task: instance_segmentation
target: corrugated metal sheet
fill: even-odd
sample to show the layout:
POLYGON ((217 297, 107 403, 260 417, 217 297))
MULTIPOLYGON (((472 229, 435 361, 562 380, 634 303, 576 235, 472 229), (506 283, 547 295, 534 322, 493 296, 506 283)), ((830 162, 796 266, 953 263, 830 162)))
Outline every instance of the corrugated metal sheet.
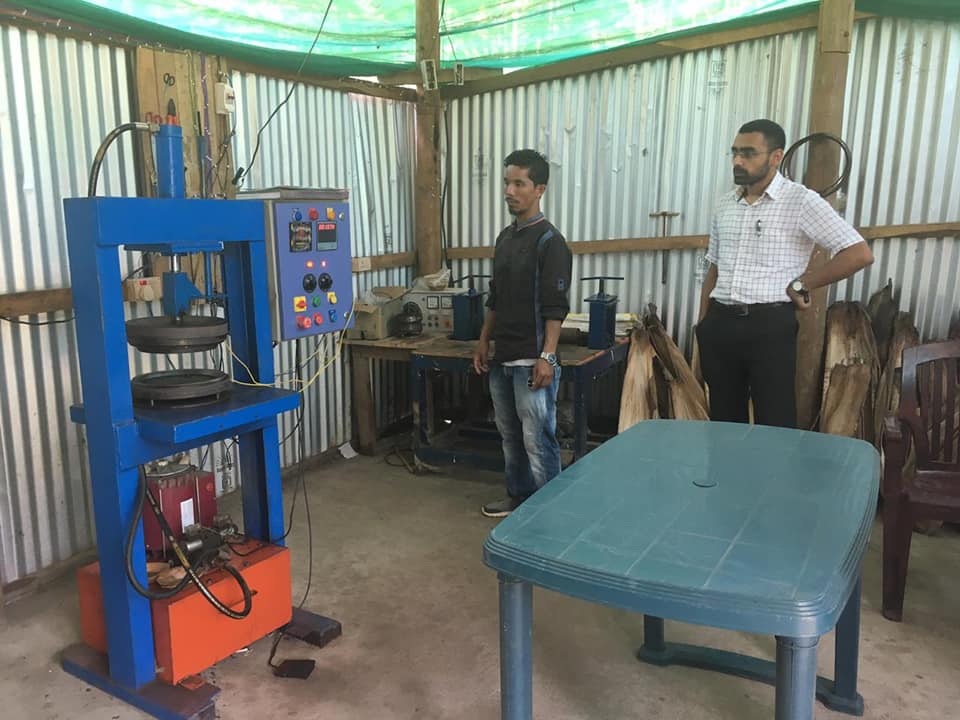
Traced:
MULTIPOLYGON (((105 133, 131 117, 129 56, 125 50, 0 25, 0 293, 69 285, 65 234, 61 198, 85 194, 89 164, 105 133)), ((0 493, 0 543, 5 580, 9 582, 67 558, 94 543, 85 447, 79 429, 68 420, 67 409, 80 397, 75 335, 72 322, 38 327, 0 322, 0 379, 5 389, 0 395, 0 458, 4 463, 0 493)), ((111 150, 104 165, 99 187, 108 194, 136 194, 130 140, 124 140, 111 150)), ((45 314, 28 320, 39 321, 55 319, 45 314)))
MULTIPOLYGON (((543 205, 545 213, 571 241, 653 236, 660 230, 650 212, 679 211, 668 227, 671 235, 706 234, 715 199, 731 186, 727 148, 740 123, 757 116, 778 119, 791 139, 806 133, 816 33, 804 31, 453 101, 449 110, 454 142, 451 149, 451 241, 453 246, 488 246, 509 219, 501 199, 501 159, 514 148, 534 147, 548 154, 552 174, 543 205)), ((945 221, 960 218, 960 108, 957 95, 960 84, 960 24, 894 19, 873 19, 856 25, 849 75, 845 133, 855 155, 847 218, 862 225, 945 221)), ((581 286, 578 278, 596 274, 626 275, 618 290, 621 311, 639 312, 649 301, 656 304, 668 329, 687 352, 698 305, 697 251, 683 251, 575 256, 572 308, 584 311, 582 301, 594 288, 581 286), (661 282, 663 262, 667 263, 667 282, 661 282)), ((946 332, 950 309, 958 304, 956 283, 938 284, 953 279, 956 265, 941 264, 955 258, 951 240, 877 242, 877 264, 834 291, 837 296, 865 299, 891 276, 903 286, 901 307, 915 311, 924 337, 937 337, 946 332)), ((489 261, 458 261, 455 273, 489 272, 489 261)))
MULTIPOLYGON (((553 177, 544 208, 571 241, 656 235, 651 211, 676 210, 670 234, 704 233, 714 199, 728 184, 725 149, 739 121, 764 114, 781 120, 792 138, 804 130, 815 37, 806 31, 457 101, 451 104, 451 243, 456 246, 487 245, 508 220, 500 199, 500 160, 512 148, 531 145, 545 150, 553 162, 553 177)), ((68 284, 61 199, 84 193, 89 160, 106 131, 131 117, 129 58, 124 50, 0 25, 0 293, 68 284)), ((872 19, 857 25, 849 79, 845 134, 857 156, 847 215, 855 222, 869 224, 952 220, 960 214, 959 24, 872 19)), ((33 327, 0 323, 0 376, 7 391, 0 395, 0 554, 6 583, 66 558, 93 543, 83 435, 67 420, 66 409, 80 395, 72 324, 33 327)), ((413 249, 413 109, 409 105, 300 86, 266 132, 249 188, 276 184, 349 187, 353 204, 355 256, 413 249)), ((891 276, 901 286, 901 306, 914 312, 925 338, 942 336, 958 303, 960 250, 955 239, 876 241, 876 265, 835 290, 836 296, 864 299, 891 276)), ((687 346, 698 290, 695 251, 676 251, 667 255, 667 283, 660 282, 662 257, 657 252, 576 257, 575 278, 597 273, 626 274, 620 309, 636 311, 652 300, 681 346, 687 346)), ((341 359, 310 388, 305 416, 308 454, 334 446, 350 436, 346 369, 341 359)), ((237 73, 238 115, 236 164, 246 165, 259 124, 287 91, 287 81, 237 73)), ((382 423, 406 412, 406 369, 386 362, 374 370, 382 423)), ((135 184, 129 139, 111 149, 100 180, 105 194, 133 195, 135 184)), ((408 268, 358 274, 355 289, 410 282, 408 268)), ((278 348, 277 372, 290 373, 297 348, 288 343, 278 348)), ((164 366, 166 360, 135 355, 133 370, 140 372, 164 366)), ((228 465, 234 450, 222 445, 212 451, 216 466, 228 465)), ((574 287, 574 309, 593 289, 574 287)), ((487 266, 476 261, 459 263, 458 273, 487 266)), ((295 458, 293 445, 285 443, 284 463, 295 458)), ((292 418, 283 418, 283 434, 292 430, 292 418)))
MULTIPOLYGON (((244 187, 260 189, 279 185, 346 188, 350 190, 353 254, 358 257, 410 251, 414 248, 412 215, 414 166, 414 112, 411 104, 333 91, 312 86, 297 85, 286 104, 262 133, 260 151, 244 187)), ((344 351, 336 362, 308 388, 304 411, 308 456, 346 442, 352 434, 347 359, 344 351)), ((257 132, 270 112, 287 96, 292 82, 239 71, 232 77, 237 96, 238 116, 235 164, 247 167, 255 145, 257 132)), ((374 376, 379 420, 383 424, 393 421, 402 409, 395 402, 406 395, 407 376, 390 363, 377 363, 374 376)), ((355 274, 354 289, 358 294, 380 285, 408 285, 411 279, 408 267, 355 274)), ((291 373, 294 368, 295 342, 278 347, 278 372, 291 373)), ((292 462, 297 456, 294 434, 283 446, 284 464, 292 462)), ((292 412, 281 419, 281 438, 291 433, 296 422, 292 412)), ((314 343, 306 342, 303 358, 314 352, 314 343)), ((306 379, 317 373, 306 368, 306 379)))
MULTIPOLYGON (((131 118, 132 61, 125 50, 2 25, 0 29, 0 248, 0 293, 61 286, 70 284, 61 199, 85 194, 89 164, 99 143, 109 130, 131 118)), ((0 557, 6 583, 55 563, 93 545, 93 527, 83 432, 68 421, 67 408, 80 399, 75 335, 72 323, 32 326, 0 322, 0 377, 8 390, 0 395, 0 557)), ((404 251, 412 247, 412 158, 413 112, 405 105, 301 87, 265 133, 252 183, 349 187, 353 201, 355 254, 365 255, 404 251)), ((349 396, 345 365, 340 359, 308 389, 304 419, 307 456, 349 440, 349 396)), ((282 81, 238 75, 238 162, 244 163, 259 122, 280 99, 287 86, 282 81)), ((101 172, 100 192, 111 195, 135 195, 135 178, 131 142, 125 138, 112 147, 101 172)), ((222 442, 203 459, 220 470, 223 491, 236 486, 235 447, 222 442)), ((403 269, 361 274, 355 280, 357 291, 381 284, 407 284, 409 271, 403 269)), ((337 350, 330 340, 303 343, 302 358, 319 351, 303 368, 307 378, 317 372, 319 362, 337 350)), ((130 351, 131 372, 140 373, 167 367, 168 359, 130 351)), ((277 346, 277 373, 289 380, 297 349, 291 343, 277 346)), ((212 357, 170 358, 175 365, 210 365, 212 357)), ((287 465, 297 457, 292 439, 284 443, 283 460, 287 465)), ((281 433, 290 433, 294 420, 286 416, 281 423, 281 433)), ((131 306, 131 315, 150 313, 151 307, 131 306)), ((392 407, 389 394, 384 394, 384 408, 392 407)), ((24 318, 36 322, 54 317, 24 318)))

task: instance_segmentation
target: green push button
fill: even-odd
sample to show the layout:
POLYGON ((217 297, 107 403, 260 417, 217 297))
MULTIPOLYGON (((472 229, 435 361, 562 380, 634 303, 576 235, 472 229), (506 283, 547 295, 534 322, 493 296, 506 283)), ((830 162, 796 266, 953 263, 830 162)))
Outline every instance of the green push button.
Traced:
POLYGON ((314 296, 312 302, 313 306, 318 308, 321 304, 321 297, 319 296, 314 296))

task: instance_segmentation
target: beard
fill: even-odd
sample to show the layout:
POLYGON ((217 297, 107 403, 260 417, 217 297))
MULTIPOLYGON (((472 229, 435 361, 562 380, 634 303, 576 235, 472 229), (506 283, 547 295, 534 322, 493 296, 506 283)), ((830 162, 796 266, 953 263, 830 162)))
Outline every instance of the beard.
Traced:
POLYGON ((734 168, 733 173, 733 179, 735 184, 739 186, 748 186, 756 183, 764 179, 768 173, 770 168, 769 163, 764 165, 762 169, 757 174, 751 175, 745 170, 738 168, 734 168))

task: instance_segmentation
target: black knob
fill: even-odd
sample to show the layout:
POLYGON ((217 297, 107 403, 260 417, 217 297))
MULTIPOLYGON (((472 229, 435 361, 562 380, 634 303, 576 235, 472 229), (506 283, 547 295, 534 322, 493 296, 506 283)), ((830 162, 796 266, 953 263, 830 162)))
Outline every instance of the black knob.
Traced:
POLYGON ((319 277, 319 286, 320 290, 325 291, 329 290, 333 285, 333 280, 331 276, 327 273, 321 273, 319 277))
POLYGON ((303 278, 303 287, 305 292, 310 293, 314 291, 317 286, 317 278, 311 273, 307 273, 303 278))

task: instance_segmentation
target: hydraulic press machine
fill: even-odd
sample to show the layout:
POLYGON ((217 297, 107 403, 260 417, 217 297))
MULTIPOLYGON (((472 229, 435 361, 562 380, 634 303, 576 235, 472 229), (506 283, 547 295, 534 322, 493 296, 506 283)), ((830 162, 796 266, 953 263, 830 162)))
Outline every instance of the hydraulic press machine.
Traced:
POLYGON ((83 642, 63 650, 63 669, 159 718, 213 718, 216 687, 200 681, 185 687, 179 683, 276 629, 321 646, 341 633, 338 622, 292 606, 290 561, 285 538, 277 415, 298 408, 299 392, 274 387, 274 343, 345 330, 353 302, 349 216, 345 191, 299 191, 284 189, 238 200, 185 199, 181 127, 131 123, 108 135, 96 157, 88 197, 64 200, 83 402, 71 408, 71 418, 85 425, 99 561, 79 572, 83 642), (96 197, 96 173, 109 143, 124 130, 150 132, 156 140, 157 198, 96 197), (172 269, 163 276, 163 315, 126 319, 119 250, 167 255, 172 269), (183 462, 184 453, 227 439, 237 441, 242 485, 242 527, 216 511, 211 476, 183 462), (128 344, 143 352, 211 357, 215 347, 234 362, 232 379, 220 368, 178 368, 131 377, 128 344), (206 292, 199 290, 179 268, 179 258, 202 252, 206 271, 206 292), (147 554, 174 578, 161 588, 147 572, 147 554), (213 288, 213 264, 222 271, 222 288, 213 288), (150 517, 146 549, 141 518, 150 517))

